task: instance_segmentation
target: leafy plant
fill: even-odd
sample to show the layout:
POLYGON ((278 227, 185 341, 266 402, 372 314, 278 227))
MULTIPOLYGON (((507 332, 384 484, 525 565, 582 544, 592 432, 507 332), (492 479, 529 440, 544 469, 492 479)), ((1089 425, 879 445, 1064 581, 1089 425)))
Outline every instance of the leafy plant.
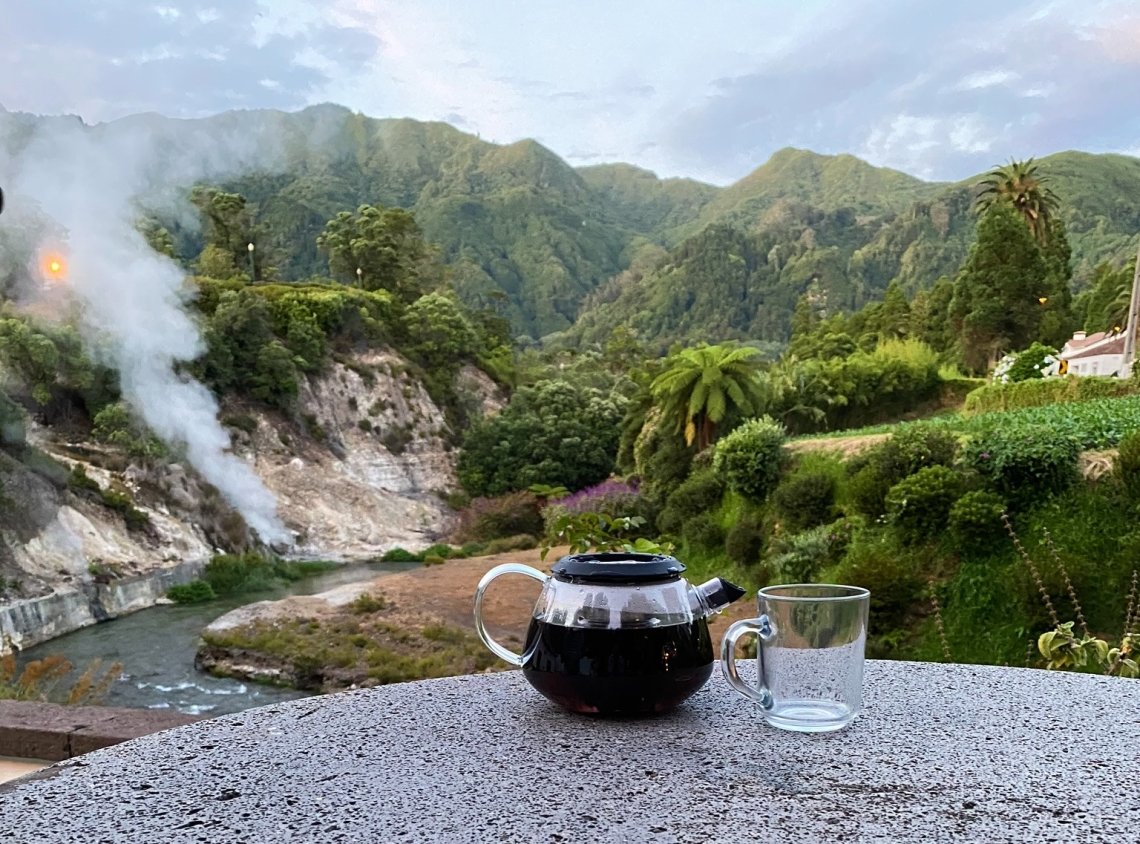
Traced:
POLYGON ((724 494, 725 485, 721 477, 713 471, 706 469, 696 471, 671 492, 657 521, 657 526, 664 534, 679 535, 688 520, 702 513, 708 512, 719 505, 724 494))
POLYGON ((208 582, 198 579, 186 584, 181 584, 170 587, 165 596, 176 603, 183 604, 191 604, 202 603, 214 600, 217 596, 213 588, 208 582))
POLYGON ((1115 473, 1122 483, 1130 498, 1134 501, 1140 501, 1140 429, 1128 433, 1120 441, 1117 455, 1114 462, 1115 473))
POLYGON ((951 506, 947 522, 950 534, 957 546, 970 553, 983 553, 993 548, 1003 538, 1002 515, 1006 509, 1006 502, 996 493, 983 490, 976 490, 966 493, 951 506))
POLYGON ((1054 430, 1044 436, 1044 429, 1011 426, 990 431, 969 441, 964 453, 964 462, 982 477, 990 487, 1002 495, 1013 506, 1024 507, 1045 497, 1064 491, 1077 480, 1078 443, 1072 436, 1054 430))
POLYGON ((717 445, 713 460, 713 471, 724 480, 730 488, 752 501, 762 502, 776 486, 786 457, 784 447, 786 432, 782 425, 768 416, 747 421, 722 439, 717 445))
POLYGON ((946 527, 950 509, 964 493, 963 479, 954 471, 944 466, 931 466, 922 469, 891 487, 886 497, 887 517, 904 542, 916 544, 936 539, 946 527))
POLYGON ((635 532, 646 523, 643 517, 622 517, 611 519, 603 514, 587 513, 568 513, 560 517, 553 526, 553 532, 544 539, 541 545, 541 559, 545 560, 551 548, 560 545, 568 545, 571 553, 583 553, 593 550, 600 552, 621 551, 644 553, 672 553, 673 546, 669 543, 660 544, 642 537, 634 536, 635 532))
POLYGON ((793 474, 782 481, 773 493, 772 501, 782 518, 784 524, 789 532, 796 532, 824 524, 834 518, 837 484, 834 475, 821 471, 806 471, 793 474))
POLYGON ((724 543, 725 551, 729 558, 738 564, 747 566, 759 562, 764 550, 766 535, 763 519, 759 513, 747 512, 732 525, 727 532, 724 543))
POLYGON ((459 521, 453 537, 456 541, 463 542, 477 541, 486 542, 497 538, 523 534, 537 535, 543 532, 544 527, 538 499, 533 493, 519 491, 500 496, 475 498, 459 513, 459 521))

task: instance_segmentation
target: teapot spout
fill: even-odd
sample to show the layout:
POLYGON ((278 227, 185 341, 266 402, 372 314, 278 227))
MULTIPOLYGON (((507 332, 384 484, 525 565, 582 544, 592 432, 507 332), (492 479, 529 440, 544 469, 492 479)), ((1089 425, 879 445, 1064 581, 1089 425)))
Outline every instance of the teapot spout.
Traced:
POLYGON ((745 590, 734 584, 722 578, 714 578, 694 588, 698 604, 702 611, 702 615, 707 617, 715 612, 719 612, 732 603, 745 595, 745 590))

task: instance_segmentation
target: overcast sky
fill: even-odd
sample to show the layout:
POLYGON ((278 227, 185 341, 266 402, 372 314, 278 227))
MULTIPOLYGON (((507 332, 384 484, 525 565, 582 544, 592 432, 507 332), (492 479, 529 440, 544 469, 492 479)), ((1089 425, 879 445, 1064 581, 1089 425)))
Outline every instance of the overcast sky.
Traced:
POLYGON ((722 184, 743 176, 782 146, 797 146, 827 153, 848 152, 928 178, 961 179, 1001 161, 1067 149, 1140 153, 1140 0, 953 0, 528 0, 419 0, 397 3, 374 0, 164 0, 158 4, 125 0, 0 0, 0 103, 9 110, 78 114, 91 123, 142 111, 192 118, 234 108, 296 109, 315 102, 335 101, 369 115, 441 120, 499 143, 534 137, 576 165, 621 159, 666 175, 687 175, 722 184))

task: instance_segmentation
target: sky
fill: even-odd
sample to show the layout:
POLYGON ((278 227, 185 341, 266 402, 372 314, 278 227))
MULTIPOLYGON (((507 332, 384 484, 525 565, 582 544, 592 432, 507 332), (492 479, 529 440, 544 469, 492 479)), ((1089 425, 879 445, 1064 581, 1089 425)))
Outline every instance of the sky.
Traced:
POLYGON ((1140 155, 1140 0, 957 0, 951 4, 932 0, 558 0, 319 0, 162 0, 158 4, 125 0, 4 0, 0 21, 0 105, 12 111, 78 115, 91 124, 143 111, 190 119, 236 108, 296 109, 332 101, 371 116, 441 120, 497 143, 533 137, 575 165, 627 160, 666 176, 687 176, 723 185, 744 176, 781 147, 794 146, 826 153, 849 153, 929 179, 961 179, 1008 160, 1070 149, 1140 155))

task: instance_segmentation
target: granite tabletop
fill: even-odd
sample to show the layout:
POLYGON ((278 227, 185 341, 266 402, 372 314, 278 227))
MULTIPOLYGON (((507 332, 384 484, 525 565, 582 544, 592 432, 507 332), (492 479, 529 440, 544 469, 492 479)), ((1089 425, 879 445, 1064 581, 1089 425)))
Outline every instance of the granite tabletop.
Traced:
POLYGON ((517 672, 440 679, 310 698, 211 719, 100 750, 0 787, 0 841, 25 842, 475 842, 1140 841, 1140 681, 1022 669, 869 661, 865 681, 866 709, 849 729, 815 736, 782 732, 763 725, 756 707, 730 690, 718 673, 694 698, 670 715, 644 720, 601 720, 567 714, 536 694, 517 672))

